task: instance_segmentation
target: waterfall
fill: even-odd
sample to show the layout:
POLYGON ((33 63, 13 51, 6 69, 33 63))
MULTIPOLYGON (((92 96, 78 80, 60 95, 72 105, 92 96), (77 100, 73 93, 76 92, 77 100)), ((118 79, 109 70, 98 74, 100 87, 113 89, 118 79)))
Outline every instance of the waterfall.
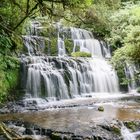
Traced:
POLYGON ((137 89, 138 85, 139 81, 140 82, 138 78, 137 80, 135 76, 138 72, 139 67, 133 63, 128 63, 127 61, 125 68, 125 73, 126 77, 129 81, 128 82, 128 86, 129 92, 133 92, 132 91, 137 89))
POLYGON ((50 57, 32 56, 33 57, 24 58, 26 59, 27 79, 27 93, 31 93, 33 97, 43 97, 41 96, 50 97, 55 97, 58 99, 66 99, 75 97, 77 95, 81 95, 89 93, 98 93, 102 92, 117 93, 118 91, 118 87, 117 76, 111 65, 107 64, 109 63, 103 59, 95 58, 94 59, 90 58, 78 58, 76 59, 67 57, 67 58, 50 57))
POLYGON ((23 41, 25 45, 28 50, 29 56, 22 57, 22 63, 24 67, 25 71, 22 76, 25 77, 26 85, 26 93, 31 94, 32 97, 52 98, 61 99, 66 99, 73 98, 77 96, 81 96, 85 94, 90 94, 107 92, 110 93, 115 93, 119 92, 118 87, 118 79, 115 71, 109 63, 104 57, 111 57, 110 53, 109 48, 105 43, 94 38, 91 32, 84 30, 85 29, 73 28, 74 27, 69 28, 70 39, 73 41, 73 49, 72 47, 73 52, 76 52, 76 47, 80 47, 80 52, 87 52, 92 54, 92 58, 74 58, 66 56, 65 41, 66 36, 62 33, 65 29, 58 29, 58 32, 56 36, 57 40, 57 44, 56 48, 58 51, 58 56, 52 57, 45 56, 42 52, 42 48, 45 48, 44 37, 39 35, 39 31, 41 28, 40 22, 33 22, 30 31, 27 36, 23 36, 23 41), (41 53, 38 56, 38 51, 41 53))
POLYGON ((58 34, 58 38, 57 42, 58 46, 58 55, 59 57, 63 57, 66 56, 65 48, 65 44, 62 38, 59 37, 59 32, 58 34))
POLYGON ((38 54, 38 53, 40 54, 45 47, 45 38, 43 36, 39 36, 39 32, 42 28, 41 23, 37 21, 33 21, 35 22, 31 22, 31 27, 27 29, 27 35, 21 37, 23 37, 23 42, 28 51, 29 55, 38 54))

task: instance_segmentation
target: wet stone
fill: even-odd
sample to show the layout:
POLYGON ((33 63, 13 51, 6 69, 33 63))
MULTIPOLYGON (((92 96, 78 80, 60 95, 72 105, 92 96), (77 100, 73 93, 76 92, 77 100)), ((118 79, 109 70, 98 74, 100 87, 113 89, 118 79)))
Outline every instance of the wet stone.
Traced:
POLYGON ((103 112, 104 111, 104 107, 103 106, 99 106, 101 107, 98 107, 98 111, 103 112))
POLYGON ((53 140, 62 140, 62 138, 60 134, 58 133, 52 133, 51 138, 53 140))
POLYGON ((26 128, 25 133, 27 135, 33 135, 34 133, 33 132, 30 128, 26 128))

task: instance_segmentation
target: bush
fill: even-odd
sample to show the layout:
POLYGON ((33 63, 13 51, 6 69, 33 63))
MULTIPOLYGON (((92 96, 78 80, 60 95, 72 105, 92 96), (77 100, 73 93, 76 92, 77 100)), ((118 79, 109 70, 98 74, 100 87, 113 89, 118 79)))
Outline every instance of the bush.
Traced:
POLYGON ((73 45, 74 47, 73 42, 74 41, 67 39, 65 39, 65 41, 64 39, 66 52, 69 56, 71 54, 73 50, 73 45))
POLYGON ((75 57, 91 57, 91 53, 83 52, 74 52, 70 54, 72 55, 70 56, 75 57))
POLYGON ((6 56, 2 57, 1 55, 0 60, 0 102, 3 102, 6 98, 8 96, 8 92, 9 93, 17 87, 19 75, 19 61, 18 59, 14 57, 6 56))

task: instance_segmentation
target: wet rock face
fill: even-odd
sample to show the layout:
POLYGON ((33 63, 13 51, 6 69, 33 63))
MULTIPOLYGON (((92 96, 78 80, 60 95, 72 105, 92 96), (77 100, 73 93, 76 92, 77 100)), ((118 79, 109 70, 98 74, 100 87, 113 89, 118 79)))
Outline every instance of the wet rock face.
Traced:
MULTIPOLYGON (((103 117, 103 114, 106 113, 108 114, 111 109, 107 106, 103 106, 104 110, 105 111, 101 112, 97 109, 102 105, 98 104, 97 106, 94 101, 86 103, 82 101, 82 104, 76 100, 76 102, 72 103, 64 104, 64 102, 61 102, 61 104, 52 104, 51 102, 51 106, 50 106, 48 101, 45 100, 47 103, 47 106, 44 106, 40 107, 40 104, 44 103, 44 101, 44 100, 30 100, 32 99, 29 100, 25 99, 27 100, 18 101, 14 103, 9 103, 5 108, 5 110, 1 109, 0 111, 4 113, 8 112, 7 113, 7 117, 6 119, 6 114, 1 115, 1 121, 8 120, 19 120, 20 118, 20 121, 8 121, 5 122, 8 127, 21 135, 26 136, 26 135, 36 137, 37 140, 47 139, 56 140, 54 139, 83 140, 121 140, 122 138, 121 133, 121 129, 122 125, 120 121, 112 120, 113 117, 108 119, 103 118, 102 121, 99 122, 92 120, 95 116, 96 118, 96 113, 98 113, 98 117, 103 117), (21 113, 13 113, 15 112, 25 112, 25 115, 24 113, 20 115, 19 114, 21 113), (44 109, 48 109, 47 112, 44 112, 44 109), (14 114, 12 118, 12 113, 14 114), (91 117, 90 113, 92 113, 91 117), (40 111, 40 113, 37 112, 40 111), (63 112, 62 114, 60 113, 63 112), (83 116, 85 117, 80 117, 83 116), (31 123, 26 123, 29 122, 31 123)), ((125 124, 123 125, 129 129, 130 133, 136 132, 140 132, 140 121, 126 121, 122 123, 125 124)), ((0 140, 3 140, 3 136, 0 135, 0 140)), ((126 106, 126 101, 125 104, 126 106)))
MULTIPOLYGON (((123 140, 122 136, 121 135, 121 131, 122 123, 129 128, 131 124, 135 125, 135 129, 137 132, 140 128, 140 121, 132 121, 122 122, 115 120, 111 121, 113 122, 105 122, 101 124, 97 124, 93 123, 91 128, 90 129, 82 133, 76 133, 65 131, 65 129, 64 127, 64 131, 58 131, 51 129, 46 129, 30 123, 21 121, 6 121, 5 123, 8 127, 9 128, 22 136, 26 136, 30 137, 35 140, 49 140, 47 139, 54 140, 123 140)), ((0 132, 0 140, 5 140, 2 134, 0 132)), ((133 132, 132 128, 131 131, 133 132)), ((138 136, 137 138, 139 138, 138 136)))
MULTIPOLYGON (((4 123, 8 126, 8 127, 21 135, 26 136, 32 136, 33 139, 42 140, 48 139, 53 140, 88 140, 122 140, 122 138, 120 132, 120 123, 116 121, 113 122, 108 124, 102 124, 98 125, 94 124, 93 125, 89 131, 90 131, 89 135, 85 135, 84 133, 78 134, 70 132, 56 131, 55 130, 42 128, 36 125, 25 122, 19 121, 8 121, 4 123)), ((1 140, 2 140, 2 136, 0 133, 0 136, 1 140)), ((138 122, 137 123, 138 125, 138 122)))

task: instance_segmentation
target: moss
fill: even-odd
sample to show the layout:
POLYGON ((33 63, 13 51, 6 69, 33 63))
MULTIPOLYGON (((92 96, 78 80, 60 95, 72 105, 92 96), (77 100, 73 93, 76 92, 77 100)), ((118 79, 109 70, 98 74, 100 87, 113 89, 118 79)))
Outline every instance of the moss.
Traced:
POLYGON ((43 52, 49 56, 51 55, 51 41, 46 39, 45 42, 45 47, 43 52))
POLYGON ((136 129, 137 124, 135 122, 131 121, 129 122, 125 122, 126 127, 132 130, 133 132, 137 130, 136 129))
POLYGON ((52 133, 51 138, 53 140, 62 140, 61 135, 62 134, 56 133, 52 133))
POLYGON ((66 53, 69 55, 71 55, 71 54, 73 51, 73 44, 72 40, 66 39, 64 40, 65 44, 66 53))
POLYGON ((57 45, 57 38, 53 38, 52 40, 51 38, 50 47, 51 45, 50 50, 50 55, 53 56, 57 56, 58 52, 57 45))
POLYGON ((71 53, 71 56, 74 57, 91 57, 91 54, 90 53, 82 52, 75 52, 71 53))
POLYGON ((39 35, 45 37, 50 37, 50 31, 49 33, 48 29, 44 28, 40 30, 39 35))
POLYGON ((104 111, 104 107, 103 106, 99 106, 98 109, 98 111, 103 112, 104 111))
POLYGON ((48 23, 46 27, 45 25, 44 28, 40 30, 39 31, 39 35, 45 37, 52 38, 53 37, 57 38, 57 32, 56 28, 55 28, 52 26, 48 26, 48 23))
POLYGON ((120 128, 114 125, 111 129, 115 134, 120 135, 121 133, 120 128))

